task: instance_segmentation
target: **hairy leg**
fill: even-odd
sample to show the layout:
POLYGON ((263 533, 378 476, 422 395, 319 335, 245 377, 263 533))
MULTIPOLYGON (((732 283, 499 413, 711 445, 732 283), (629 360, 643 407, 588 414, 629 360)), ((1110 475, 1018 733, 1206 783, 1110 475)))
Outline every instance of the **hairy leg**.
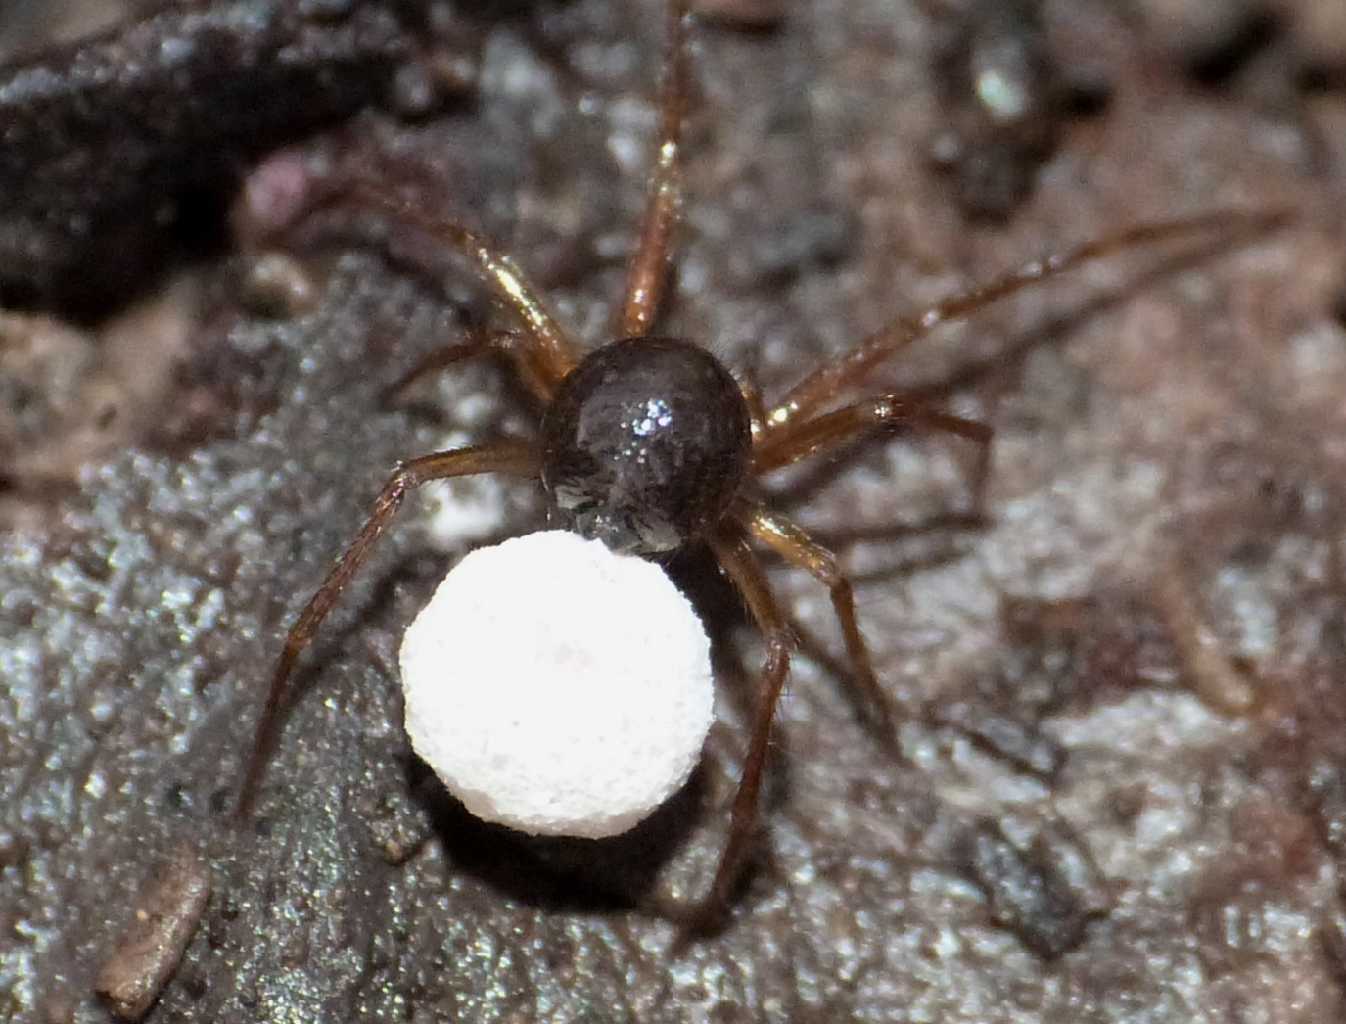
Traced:
POLYGON ((425 235, 465 260, 476 275, 491 291, 495 298, 517 316, 533 354, 532 360, 547 383, 549 394, 578 361, 576 348, 513 259, 489 239, 457 222, 441 217, 390 194, 376 182, 359 179, 325 199, 324 207, 358 215, 370 215, 386 226, 390 233, 386 243, 397 243, 397 233, 425 235))
POLYGON ((699 931, 714 930, 722 921, 758 827, 760 791, 769 750, 769 741, 775 710, 784 687, 795 640, 782 615, 763 572, 744 535, 736 531, 714 535, 709 542, 720 564, 745 600, 751 616, 764 637, 767 652, 762 674, 759 703, 754 716, 752 733, 742 775, 732 805, 729 832, 712 885, 692 924, 699 931))
POLYGON ((1183 219, 1135 226, 1027 264, 994 281, 943 300, 913 318, 897 318, 860 342, 855 348, 806 376, 768 413, 766 427, 770 431, 810 417, 823 406, 843 395, 848 388, 858 385, 869 371, 943 323, 960 319, 995 302, 1092 261, 1137 247, 1219 231, 1241 237, 1262 233, 1286 222, 1290 215, 1284 211, 1254 212, 1225 210, 1183 219))
POLYGON ((321 624, 398 511, 407 493, 429 481, 489 472, 528 476, 538 473, 538 453, 530 443, 503 441, 497 443, 430 454, 400 464, 383 488, 365 524, 335 564, 290 629, 272 677, 267 699, 258 721, 235 814, 236 820, 245 821, 251 815, 265 764, 276 739, 288 681, 299 656, 308 647, 321 624))
POLYGON ((885 740, 892 740, 891 729, 894 723, 890 701, 877 680, 868 648, 858 625, 852 585, 842 572, 833 553, 812 540, 802 529, 785 517, 760 507, 744 507, 739 513, 742 522, 755 537, 791 564, 805 570, 828 589, 834 612, 840 623, 853 670, 866 698, 885 729, 885 740))
POLYGON ((685 42, 686 0, 669 0, 667 11, 667 36, 660 96, 660 126, 637 249, 630 260, 622 304, 615 325, 617 339, 648 335, 658 314, 666 283, 673 232, 677 225, 681 200, 680 159, 682 128, 687 102, 689 68, 685 42))
POLYGON ((753 452, 753 471, 759 474, 783 467, 817 454, 835 451, 872 431, 910 426, 921 430, 945 432, 971 440, 987 453, 994 431, 985 424, 909 402, 900 395, 886 394, 853 404, 806 421, 795 422, 764 433, 756 442, 753 452))
POLYGON ((490 330, 474 327, 469 329, 465 340, 457 344, 442 347, 430 352, 396 380, 384 393, 385 402, 396 402, 412 384, 426 375, 479 355, 492 352, 503 354, 508 358, 519 378, 532 395, 545 404, 550 399, 555 385, 539 362, 536 351, 529 342, 529 336, 520 331, 504 330, 490 330))
POLYGON ((753 443, 757 444, 766 432, 764 424, 766 413, 765 404, 760 390, 754 379, 748 374, 735 371, 734 376, 749 412, 750 428, 753 443))

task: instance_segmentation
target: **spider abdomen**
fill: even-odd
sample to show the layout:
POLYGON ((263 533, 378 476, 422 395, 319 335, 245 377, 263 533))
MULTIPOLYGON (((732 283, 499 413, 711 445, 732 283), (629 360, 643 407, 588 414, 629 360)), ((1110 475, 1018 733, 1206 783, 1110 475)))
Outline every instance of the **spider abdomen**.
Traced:
POLYGON ((604 542, 614 550, 647 555, 673 550, 718 522, 739 490, 748 470, 751 442, 749 410, 733 377, 715 357, 687 340, 648 338, 618 340, 593 351, 563 380, 543 419, 543 479, 551 512, 560 525, 604 542))

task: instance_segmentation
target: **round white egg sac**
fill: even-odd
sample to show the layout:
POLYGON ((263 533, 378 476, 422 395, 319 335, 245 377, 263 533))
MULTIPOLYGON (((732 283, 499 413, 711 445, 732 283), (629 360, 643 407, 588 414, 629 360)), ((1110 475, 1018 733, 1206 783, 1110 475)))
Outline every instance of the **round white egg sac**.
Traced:
POLYGON ((689 603, 657 565, 560 530, 527 535, 469 553, 447 574, 428 605, 405 632, 400 653, 406 729, 413 748, 473 814, 532 834, 601 837, 621 833, 645 818, 683 784, 698 760, 713 717, 713 684, 708 637, 689 603))

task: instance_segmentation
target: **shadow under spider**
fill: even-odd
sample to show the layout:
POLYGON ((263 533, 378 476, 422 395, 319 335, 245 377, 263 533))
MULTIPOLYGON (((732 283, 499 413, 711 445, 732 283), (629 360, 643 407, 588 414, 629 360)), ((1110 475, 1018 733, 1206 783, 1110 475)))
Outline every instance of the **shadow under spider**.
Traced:
POLYGON ((810 458, 842 455, 860 438, 906 429, 949 434, 974 443, 984 466, 992 429, 892 391, 856 400, 856 392, 873 370, 934 329, 1087 263, 1141 246, 1216 236, 1227 240, 1268 230, 1286 220, 1285 213, 1224 210, 1172 221, 1138 225, 1025 264, 997 280, 936 303, 916 316, 894 319, 845 353, 813 370, 773 405, 692 341, 652 335, 665 291, 672 238, 679 218, 682 129, 690 79, 685 0, 669 0, 658 132, 642 224, 609 342, 583 354, 512 259, 483 235, 394 195, 378 181, 356 175, 323 201, 331 226, 348 229, 377 227, 381 241, 393 254, 434 244, 458 256, 516 322, 508 329, 476 328, 439 358, 444 366, 491 352, 503 357, 541 408, 540 440, 504 440, 421 456, 399 464, 379 495, 367 520, 293 624, 273 673, 241 787, 235 821, 250 821, 267 760, 276 742, 295 664, 410 493, 429 481, 493 472, 539 480, 546 494, 549 524, 602 540, 615 550, 663 561, 690 543, 705 544, 739 593, 766 648, 747 749, 717 869, 704 899, 677 915, 695 932, 722 925, 745 864, 756 847, 761 789, 771 750, 771 727, 797 641, 753 549, 755 541, 827 588, 857 685, 875 707, 887 706, 856 616, 852 587, 830 551, 753 495, 757 478, 810 458))
POLYGON ((526 905, 560 911, 598 912, 649 909, 647 896, 660 873, 686 839, 686 822, 696 817, 696 809, 705 802, 705 766, 698 767, 683 787, 648 817, 623 834, 597 840, 558 836, 529 836, 476 817, 440 784, 433 772, 412 759, 406 763, 407 783, 414 803, 428 816, 434 835, 450 855, 456 867, 526 905))

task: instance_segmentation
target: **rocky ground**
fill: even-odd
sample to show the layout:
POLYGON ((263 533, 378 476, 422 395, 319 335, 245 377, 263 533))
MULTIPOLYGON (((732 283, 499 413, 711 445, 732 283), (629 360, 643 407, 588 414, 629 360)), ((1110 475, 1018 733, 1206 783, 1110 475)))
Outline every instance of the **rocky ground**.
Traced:
MULTIPOLYGON (((107 1020, 94 986, 126 982, 127 927, 156 872, 188 946, 150 1021, 545 1021, 1338 1022, 1346 1011, 1346 710, 1346 592, 1342 578, 1346 393, 1346 26, 1330 0, 1065 2, 1025 5, 978 29, 1028 69, 1030 119, 993 128, 965 70, 974 13, 951 1, 704 2, 688 136, 686 224, 667 331, 700 339, 773 395, 880 324, 1005 270, 1133 223, 1222 209, 1293 210, 1291 222, 1258 234, 1222 230, 1115 258, 932 336, 875 375, 874 388, 910 390, 996 429, 981 523, 970 517, 969 452, 955 440, 901 437, 771 482, 768 496, 840 553, 899 728, 881 735, 851 682, 824 591, 795 571, 770 574, 805 639, 779 719, 760 851, 722 934, 682 944, 666 910, 702 893, 722 838, 761 651, 734 598, 703 559, 678 566, 719 641, 721 713, 702 768, 679 798, 627 837, 598 843, 531 840, 470 819, 412 757, 398 722, 396 643, 457 549, 535 527, 540 503, 524 484, 459 489, 449 510, 456 535, 430 529, 432 502, 413 503, 308 659, 251 828, 235 832, 226 814, 279 640, 399 458, 535 424, 527 396, 492 364, 453 369, 390 408, 381 392, 415 361, 491 310, 469 276, 427 245, 403 254, 414 275, 368 248, 307 233, 272 252, 293 198, 357 165, 503 241, 585 343, 602 341, 640 207, 663 25, 653 0, 437 6, 221 0, 37 58, 0 75, 0 295, 0 884, 0 1017, 27 1022, 107 1020), (206 61, 182 63, 180 46, 207 18, 206 61)), ((20 54, 49 26, 11 6, 4 46, 20 54)))

